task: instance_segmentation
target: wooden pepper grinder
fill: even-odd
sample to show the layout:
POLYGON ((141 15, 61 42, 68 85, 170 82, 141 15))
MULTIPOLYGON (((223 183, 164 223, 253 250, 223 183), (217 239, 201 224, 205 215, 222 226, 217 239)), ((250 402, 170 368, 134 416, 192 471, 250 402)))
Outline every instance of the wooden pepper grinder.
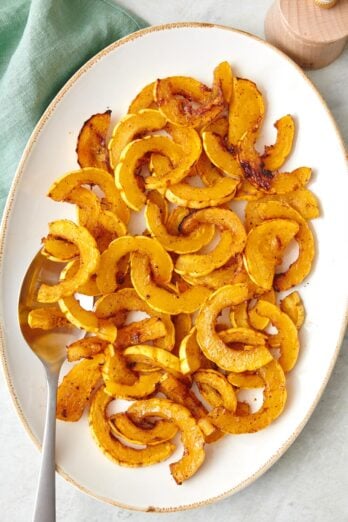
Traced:
POLYGON ((276 0, 270 9, 265 20, 265 34, 268 41, 286 53, 303 68, 316 69, 324 67, 336 59, 342 52, 348 38, 348 0, 276 0))

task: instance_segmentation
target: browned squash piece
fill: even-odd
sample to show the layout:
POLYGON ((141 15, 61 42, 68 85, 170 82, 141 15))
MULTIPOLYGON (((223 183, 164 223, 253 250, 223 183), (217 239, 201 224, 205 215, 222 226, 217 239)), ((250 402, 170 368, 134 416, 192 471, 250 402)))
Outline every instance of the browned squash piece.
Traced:
POLYGON ((110 124, 111 118, 111 110, 107 110, 103 113, 98 113, 91 116, 83 125, 78 136, 76 152, 78 162, 81 168, 88 167, 95 167, 110 171, 109 155, 106 142, 106 138, 110 124))

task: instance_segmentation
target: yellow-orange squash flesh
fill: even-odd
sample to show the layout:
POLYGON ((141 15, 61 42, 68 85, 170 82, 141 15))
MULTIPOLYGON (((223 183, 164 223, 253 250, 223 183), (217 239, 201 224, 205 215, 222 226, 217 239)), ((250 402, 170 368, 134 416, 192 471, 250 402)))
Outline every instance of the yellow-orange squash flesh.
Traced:
POLYGON ((274 125, 277 130, 277 138, 275 144, 270 146, 266 146, 263 155, 261 156, 264 166, 267 170, 274 171, 280 169, 291 152, 295 131, 295 124, 292 116, 288 114, 276 121, 274 125))
POLYGON ((121 153, 126 146, 140 135, 162 129, 166 123, 166 119, 159 111, 151 109, 143 109, 134 114, 129 114, 125 116, 119 121, 115 127, 110 141, 108 145, 111 166, 115 168, 120 159, 121 153))
POLYGON ((109 160, 109 156, 106 144, 106 138, 111 119, 111 110, 108 110, 103 113, 94 114, 83 124, 78 137, 76 150, 78 162, 81 168, 88 167, 94 167, 103 169, 109 171, 110 167, 109 160))
POLYGON ((156 104, 155 104, 153 92, 154 90, 155 82, 152 82, 141 89, 141 90, 132 101, 128 109, 128 114, 132 114, 144 109, 152 108, 156 108, 156 104))
POLYGON ((245 267, 250 277, 255 284, 267 290, 271 289, 275 273, 275 269, 282 261, 284 252, 287 246, 299 231, 299 227, 297 223, 288 219, 271 219, 258 225, 248 233, 244 256, 245 267))
POLYGON ((163 79, 156 80, 154 91, 154 96, 160 110, 166 117, 169 121, 178 125, 199 128, 207 124, 218 116, 222 111, 224 107, 224 102, 223 93, 219 84, 216 89, 210 90, 203 84, 193 78, 181 76, 173 76, 163 79), (193 106, 192 102, 198 104, 197 109, 193 106))
POLYGON ((149 427, 144 424, 139 426, 133 422, 127 414, 128 413, 117 413, 119 414, 112 415, 109 420, 109 424, 112 432, 118 437, 122 438, 128 442, 138 445, 147 445, 151 446, 171 440, 176 435, 178 428, 175 424, 170 421, 164 420, 159 420, 149 427))
POLYGON ((262 367, 257 372, 264 382, 264 404, 258 412, 241 415, 237 415, 227 411, 224 407, 215 408, 209 415, 211 422, 223 432, 235 434, 250 433, 256 432, 266 427, 274 421, 283 411, 286 401, 287 396, 285 375, 281 366, 277 361, 273 361, 262 367))
POLYGON ((232 99, 233 93, 233 73, 230 65, 227 61, 223 61, 217 66, 214 71, 214 83, 220 85, 223 95, 225 101, 228 105, 232 99))
POLYGON ((246 285, 240 284, 234 285, 226 285, 215 292, 209 297, 204 306, 201 308, 196 321, 197 333, 197 340, 205 356, 219 367, 225 370, 236 372, 252 371, 257 369, 266 364, 272 360, 272 356, 266 347, 261 345, 249 349, 239 350, 229 347, 220 337, 215 329, 216 319, 223 309, 229 307, 240 304, 248 298, 248 289, 246 285))
POLYGON ((156 398, 136 402, 127 410, 130 416, 138 421, 154 416, 170 420, 177 425, 181 433, 181 439, 184 446, 184 456, 177 462, 170 464, 171 473, 177 484, 181 484, 195 474, 203 463, 205 456, 204 446, 205 442, 204 437, 196 421, 192 416, 189 410, 183 406, 172 402, 166 399, 156 398))
POLYGON ((129 209, 122 200, 119 192, 112 177, 108 172, 102 169, 91 167, 87 167, 80 170, 69 172, 53 183, 49 190, 48 195, 51 198, 56 201, 65 201, 73 189, 82 185, 89 185, 98 186, 104 194, 104 203, 107 207, 107 209, 115 213, 124 223, 128 223, 130 215, 129 209))
POLYGON ((230 372, 227 376, 227 380, 234 386, 238 388, 246 389, 255 388, 260 388, 264 387, 264 382, 262 378, 256 373, 238 373, 230 372))
POLYGON ((280 310, 277 306, 269 302, 260 300, 255 307, 258 314, 267 318, 271 321, 272 325, 277 328, 278 332, 274 337, 276 338, 281 354, 279 361, 285 373, 288 372, 295 366, 298 356, 299 350, 299 341, 297 328, 288 315, 280 310))
POLYGON ((187 254, 179 256, 175 265, 175 271, 181 274, 188 274, 194 277, 203 276, 224 265, 229 259, 233 257, 244 249, 246 238, 244 227, 237 215, 233 211, 225 209, 213 209, 200 210, 186 218, 182 226, 183 231, 188 232, 196 227, 198 223, 210 223, 215 225, 222 231, 219 244, 210 252, 206 254, 187 254))
POLYGON ((295 209, 304 219, 308 220, 317 218, 320 214, 320 210, 318 201, 314 194, 309 190, 305 188, 299 188, 299 189, 289 192, 283 194, 267 195, 262 195, 262 201, 280 201, 289 205, 295 209))
POLYGON ((204 388, 201 388, 201 385, 207 385, 217 391, 221 398, 221 403, 223 407, 232 412, 236 411, 237 401, 236 395, 232 386, 228 381, 224 375, 217 371, 209 369, 203 369, 195 372, 194 376, 194 380, 197 384, 204 398, 205 397, 204 388))
POLYGON ((274 281, 274 288, 278 291, 283 291, 301 283, 310 272, 315 253, 314 237, 307 223, 296 210, 286 203, 279 201, 256 202, 249 202, 246 208, 246 218, 245 223, 247 229, 265 221, 273 219, 287 219, 297 223, 299 227, 295 237, 299 247, 299 253, 297 258, 284 273, 276 274, 274 281))
POLYGON ((207 131, 202 133, 203 147, 205 152, 210 161, 226 175, 232 178, 238 182, 243 178, 243 172, 235 153, 234 149, 230 150, 226 144, 226 139, 213 132, 207 131))
POLYGON ((305 318, 305 311, 304 306, 299 293, 295 291, 291 293, 284 298, 280 302, 280 309, 288 315, 295 325, 297 329, 300 329, 304 322, 305 318))
POLYGON ((87 282, 90 276, 97 270, 100 260, 100 255, 94 239, 85 227, 78 226, 73 222, 66 220, 59 220, 49 224, 49 233, 55 237, 61 238, 76 245, 79 251, 79 268, 75 276, 53 285, 42 284, 39 289, 38 294, 38 302, 51 303, 56 302, 63 297, 70 296, 82 285, 87 282))
MULTIPOLYGON (((175 339, 175 329, 170 316, 154 310, 149 306, 147 302, 141 299, 136 292, 134 288, 124 288, 114 293, 103 296, 95 302, 95 313, 97 317, 110 320, 114 322, 116 317, 121 313, 132 311, 140 311, 145 313, 150 316, 161 320, 165 326, 166 332, 164 336, 155 340, 156 345, 167 350, 173 350, 175 339)), ((140 344, 142 336, 138 334, 133 339, 138 341, 129 344, 140 344)), ((122 341, 122 328, 119 330, 121 338, 116 340, 116 345, 122 341)), ((130 326, 138 325, 138 322, 133 322, 130 326)))
POLYGON ((213 224, 202 224, 187 235, 173 235, 168 232, 165 225, 162 223, 160 208, 155 204, 148 200, 145 212, 146 225, 152 236, 159 241, 166 250, 181 254, 196 252, 205 245, 209 243, 214 236, 215 228, 213 224))
POLYGON ((168 290, 157 285, 152 279, 149 259, 147 256, 140 254, 134 252, 131 257, 131 276, 133 285, 136 291, 141 298, 146 301, 149 306, 155 310, 168 314, 175 315, 182 313, 192 313, 199 308, 211 292, 206 287, 200 286, 193 287, 181 293, 172 293, 168 290))
POLYGON ((141 399, 153 394, 157 389, 163 377, 162 372, 158 371, 144 374, 139 374, 135 383, 131 384, 124 384, 114 380, 115 381, 109 380, 105 381, 105 392, 109 395, 115 398, 127 400, 141 399))
POLYGON ((160 242, 155 239, 142 236, 124 236, 113 240, 100 257, 100 264, 97 273, 97 284, 102 294, 113 292, 117 287, 117 265, 122 257, 132 252, 141 252, 149 257, 155 280, 165 283, 170 281, 173 268, 173 264, 171 258, 160 242))
POLYGON ((201 366, 201 352, 200 348, 196 339, 196 328, 194 327, 182 340, 180 344, 179 352, 180 366, 182 374, 191 374, 198 370, 201 366))
POLYGON ((127 446, 112 435, 111 429, 106 411, 109 404, 113 399, 105 393, 104 389, 102 386, 96 393, 92 401, 89 416, 89 424, 96 443, 107 457, 119 465, 129 467, 139 467, 152 465, 167 459, 175 450, 175 446, 170 442, 164 442, 155 446, 151 446, 141 449, 137 449, 127 446))
POLYGON ((30 328, 36 328, 44 330, 51 330, 56 328, 60 328, 70 326, 70 323, 65 316, 58 307, 54 306, 49 306, 47 307, 34 309, 29 312, 27 321, 30 328))
POLYGON ((97 337, 92 336, 90 337, 86 337, 70 344, 67 348, 67 360, 70 362, 76 361, 80 359, 86 358, 88 359, 96 355, 105 351, 110 345, 108 342, 97 337))
POLYGON ((171 124, 167 124, 166 129, 169 132, 173 139, 173 143, 180 147, 181 152, 179 161, 171 161, 173 167, 166 173, 156 171, 156 165, 154 165, 155 170, 152 175, 146 178, 145 182, 146 188, 162 190, 170 186, 180 182, 188 175, 200 156, 202 151, 202 146, 199 134, 194 129, 190 128, 181 127, 171 124))
MULTIPOLYGON (((146 136, 146 137, 132 141, 123 149, 118 163, 115 170, 115 182, 118 189, 120 190, 121 196, 127 205, 133 210, 140 211, 146 202, 146 196, 142 188, 140 188, 136 176, 139 169, 149 153, 156 152, 164 155, 168 157, 173 165, 178 165, 182 157, 182 148, 166 136, 146 136)), ((183 173, 183 178, 186 174, 187 173, 183 173)))
POLYGON ((234 78, 234 87, 233 96, 230 103, 229 110, 229 129, 228 140, 231 145, 237 145, 243 135, 247 132, 251 133, 255 136, 254 140, 256 140, 259 128, 262 124, 265 110, 264 101, 262 96, 255 83, 249 80, 240 78, 234 78))
POLYGON ((239 181, 228 178, 221 178, 209 187, 195 187, 185 183, 179 183, 172 186, 166 190, 165 195, 168 200, 173 203, 179 205, 194 209, 198 209, 218 206, 230 201, 234 197, 239 181))
POLYGON ((81 417, 92 393, 101 380, 101 367, 104 361, 104 355, 97 355, 90 359, 85 359, 77 363, 64 377, 58 388, 57 395, 57 410, 56 415, 58 419, 70 422, 77 422, 81 417))
POLYGON ((142 362, 147 363, 153 366, 161 368, 179 378, 182 376, 179 358, 168 351, 162 348, 147 345, 137 345, 126 348, 123 353, 127 360, 134 362, 142 362))

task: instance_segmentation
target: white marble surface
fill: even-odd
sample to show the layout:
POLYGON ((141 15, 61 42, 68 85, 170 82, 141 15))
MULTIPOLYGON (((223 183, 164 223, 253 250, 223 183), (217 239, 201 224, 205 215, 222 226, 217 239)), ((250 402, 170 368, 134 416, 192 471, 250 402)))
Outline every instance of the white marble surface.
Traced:
MULTIPOLYGON (((193 511, 165 515, 134 513, 103 504, 77 491, 61 478, 57 476, 57 520, 67 522, 109 522, 119 520, 137 522, 147 519, 192 521, 198 516, 201 521, 265 522, 270 519, 274 522, 348 522, 348 443, 348 397, 347 393, 348 371, 348 340, 347 335, 331 379, 318 407, 300 436, 283 457, 266 474, 247 489, 217 504, 193 511)), ((26 522, 31 519, 40 460, 40 456, 24 431, 12 407, 11 401, 2 376, 0 382, 0 521, 5 522, 26 522)), ((134 11, 152 24, 180 21, 205 21, 229 25, 263 36, 263 19, 272 0, 122 0, 118 3, 134 11)), ((348 141, 348 102, 346 94, 348 83, 348 48, 336 62, 323 70, 312 72, 308 74, 325 98, 337 121, 346 142, 348 141)), ((325 303, 331 307, 335 303, 325 303)))

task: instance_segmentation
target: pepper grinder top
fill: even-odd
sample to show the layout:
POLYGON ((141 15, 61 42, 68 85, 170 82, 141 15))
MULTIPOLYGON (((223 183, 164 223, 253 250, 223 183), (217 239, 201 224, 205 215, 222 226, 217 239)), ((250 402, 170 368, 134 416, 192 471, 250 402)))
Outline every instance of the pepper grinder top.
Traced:
POLYGON ((342 52, 348 38, 348 0, 276 0, 270 9, 265 20, 265 34, 268 41, 286 53, 300 65, 305 68, 316 69, 326 66, 337 58, 342 52))

